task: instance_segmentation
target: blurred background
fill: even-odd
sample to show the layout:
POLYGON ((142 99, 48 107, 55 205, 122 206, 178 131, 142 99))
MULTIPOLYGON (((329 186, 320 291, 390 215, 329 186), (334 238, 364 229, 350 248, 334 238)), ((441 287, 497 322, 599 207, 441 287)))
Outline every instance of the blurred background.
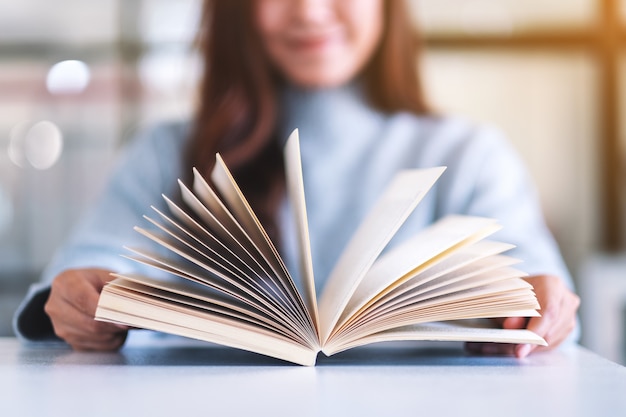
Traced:
MULTIPOLYGON (((410 0, 416 23, 422 29, 426 50, 422 64, 428 93, 434 108, 501 128, 523 156, 539 188, 547 221, 558 241, 581 296, 582 344, 616 362, 626 362, 626 0, 410 0)), ((100 189, 119 148, 139 130, 156 121, 190 117, 199 67, 192 43, 198 20, 200 0, 58 0, 52 3, 41 0, 0 1, 0 336, 11 335, 11 315, 26 291, 100 189)))

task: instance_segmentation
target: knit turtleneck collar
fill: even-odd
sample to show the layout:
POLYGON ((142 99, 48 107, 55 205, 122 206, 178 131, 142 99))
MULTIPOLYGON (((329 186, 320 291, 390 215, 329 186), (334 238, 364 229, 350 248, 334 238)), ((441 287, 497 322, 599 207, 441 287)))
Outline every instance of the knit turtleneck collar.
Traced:
POLYGON ((279 122, 279 129, 280 137, 286 139, 293 129, 298 128, 302 141, 313 140, 320 144, 330 142, 337 144, 337 140, 346 137, 350 137, 357 140, 362 137, 369 137, 375 129, 379 127, 383 115, 368 104, 361 83, 354 82, 337 88, 319 89, 306 89, 290 85, 285 86, 280 95, 279 107, 281 115, 279 122))
MULTIPOLYGON (((309 233, 316 277, 316 286, 320 289, 347 240, 356 228, 356 221, 364 216, 360 206, 363 199, 371 199, 369 190, 363 190, 355 178, 362 177, 375 168, 370 166, 372 154, 377 154, 384 140, 387 115, 372 108, 366 101, 360 84, 353 84, 331 89, 307 90, 290 86, 285 88, 280 97, 281 118, 278 132, 284 141, 295 127, 299 130, 302 166, 306 192, 308 218, 310 226, 309 233), (342 214, 349 212, 351 216, 343 219, 342 214)), ((284 206, 282 229, 283 252, 292 272, 297 270, 296 236, 289 210, 284 206)), ((362 206, 369 207, 369 202, 362 206)))

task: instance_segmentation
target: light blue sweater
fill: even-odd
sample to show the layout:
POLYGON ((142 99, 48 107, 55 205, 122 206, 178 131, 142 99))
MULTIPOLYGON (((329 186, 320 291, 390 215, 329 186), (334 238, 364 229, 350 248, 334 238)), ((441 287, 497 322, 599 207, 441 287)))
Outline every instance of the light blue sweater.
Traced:
MULTIPOLYGON (((339 254, 363 217, 395 173, 400 169, 440 166, 449 167, 405 224, 391 244, 402 240, 446 214, 470 214, 498 219, 504 228, 492 238, 517 245, 510 254, 523 260, 519 267, 531 274, 554 274, 563 278, 571 288, 572 282, 554 240, 545 226, 536 193, 524 166, 509 144, 497 131, 472 125, 461 120, 442 117, 418 117, 408 113, 385 114, 369 107, 357 87, 352 85, 339 89, 315 91, 288 89, 281 99, 280 137, 286 139, 293 128, 299 128, 300 135, 312 251, 317 290, 322 287, 339 254)), ((143 267, 120 256, 123 245, 146 247, 150 242, 133 231, 133 226, 146 224, 141 215, 150 213, 150 204, 165 209, 161 193, 175 197, 178 178, 187 177, 180 156, 186 144, 188 124, 180 123, 158 126, 143 133, 124 150, 103 194, 80 224, 71 238, 59 251, 44 273, 41 283, 33 285, 14 317, 14 329, 22 339, 35 340, 52 336, 43 308, 51 280, 62 270, 79 267, 99 267, 122 272, 146 272, 143 267)), ((281 210, 282 255, 291 271, 297 271, 294 237, 286 201, 281 210)))

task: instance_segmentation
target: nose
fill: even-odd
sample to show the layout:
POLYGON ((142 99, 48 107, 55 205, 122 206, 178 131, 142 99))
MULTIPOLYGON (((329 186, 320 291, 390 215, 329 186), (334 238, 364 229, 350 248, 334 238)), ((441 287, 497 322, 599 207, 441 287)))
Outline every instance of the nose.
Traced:
POLYGON ((293 2, 294 11, 299 21, 312 23, 315 22, 320 22, 326 20, 332 15, 334 8, 334 3, 338 0, 289 0, 293 2))

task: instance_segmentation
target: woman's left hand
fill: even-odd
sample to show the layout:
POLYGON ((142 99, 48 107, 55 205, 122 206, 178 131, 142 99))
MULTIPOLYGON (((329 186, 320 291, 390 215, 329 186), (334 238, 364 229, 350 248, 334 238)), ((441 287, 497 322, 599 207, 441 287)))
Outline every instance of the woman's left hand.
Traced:
POLYGON ((502 328, 513 329, 527 328, 545 339, 549 346, 542 346, 527 344, 466 343, 466 347, 471 353, 492 354, 510 354, 522 358, 534 351, 547 350, 555 348, 563 342, 575 327, 576 323, 576 313, 581 299, 564 285, 562 280, 555 276, 547 275, 538 275, 525 278, 534 288, 539 303, 541 307, 540 312, 541 316, 528 318, 520 317, 510 317, 501 321, 502 328))

